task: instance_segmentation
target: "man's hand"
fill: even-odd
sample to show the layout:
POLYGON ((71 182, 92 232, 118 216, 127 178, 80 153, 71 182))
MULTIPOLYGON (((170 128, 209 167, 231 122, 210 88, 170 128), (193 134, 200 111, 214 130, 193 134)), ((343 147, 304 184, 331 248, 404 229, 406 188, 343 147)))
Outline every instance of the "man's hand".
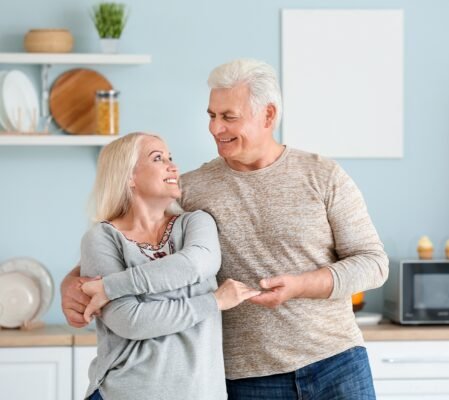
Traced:
POLYGON ((260 280, 260 287, 265 290, 259 295, 248 300, 252 303, 264 306, 270 308, 275 308, 292 298, 297 297, 298 293, 299 276, 291 275, 281 275, 273 277, 260 280))
POLYGON ((96 280, 84 283, 81 287, 81 289, 85 294, 91 298, 91 299, 84 312, 84 320, 89 323, 92 319, 92 315, 94 314, 98 315, 101 310, 110 300, 107 296, 104 290, 103 279, 98 279, 100 280, 96 280))
POLYGON ((81 268, 77 267, 67 275, 62 282, 60 287, 61 291, 62 310, 69 324, 74 327, 79 328, 86 326, 87 324, 83 317, 84 310, 90 301, 90 297, 83 293, 81 289, 81 285, 86 282, 94 280, 99 278, 79 277, 80 269, 81 268))
POLYGON ((270 308, 275 308, 289 300, 295 298, 309 298, 324 299, 329 298, 333 288, 333 277, 329 268, 323 267, 314 271, 310 271, 297 275, 281 275, 269 278, 262 279, 259 284, 264 291, 259 295, 249 299, 250 302, 270 308))

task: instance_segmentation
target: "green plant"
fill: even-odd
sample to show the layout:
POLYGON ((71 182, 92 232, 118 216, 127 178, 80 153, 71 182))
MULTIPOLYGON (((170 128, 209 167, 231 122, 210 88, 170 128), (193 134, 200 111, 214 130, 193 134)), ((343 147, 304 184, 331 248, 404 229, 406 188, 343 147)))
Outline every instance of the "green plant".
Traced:
POLYGON ((92 7, 91 17, 94 23, 100 38, 120 38, 120 37, 128 19, 128 11, 126 5, 121 3, 107 2, 103 2, 92 7))

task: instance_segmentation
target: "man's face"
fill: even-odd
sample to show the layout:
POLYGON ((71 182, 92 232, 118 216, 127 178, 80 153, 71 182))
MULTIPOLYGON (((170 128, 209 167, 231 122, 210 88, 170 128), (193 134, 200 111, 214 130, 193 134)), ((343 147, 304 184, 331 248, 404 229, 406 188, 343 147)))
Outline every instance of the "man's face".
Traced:
POLYGON ((210 117, 209 128, 216 142, 219 155, 223 157, 231 166, 238 168, 239 164, 247 165, 254 162, 263 155, 265 145, 272 135, 271 128, 271 124, 267 125, 267 111, 265 106, 253 114, 250 102, 249 93, 249 89, 247 85, 240 85, 230 89, 212 89, 210 95, 208 113, 210 117))

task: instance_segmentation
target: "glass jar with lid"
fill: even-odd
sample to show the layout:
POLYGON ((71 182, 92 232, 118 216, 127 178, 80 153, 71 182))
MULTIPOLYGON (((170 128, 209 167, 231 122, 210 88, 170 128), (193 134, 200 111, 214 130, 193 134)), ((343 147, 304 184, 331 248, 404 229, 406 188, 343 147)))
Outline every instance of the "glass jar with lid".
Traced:
POLYGON ((102 135, 119 135, 119 109, 118 96, 120 92, 115 90, 101 90, 96 92, 96 133, 102 135))

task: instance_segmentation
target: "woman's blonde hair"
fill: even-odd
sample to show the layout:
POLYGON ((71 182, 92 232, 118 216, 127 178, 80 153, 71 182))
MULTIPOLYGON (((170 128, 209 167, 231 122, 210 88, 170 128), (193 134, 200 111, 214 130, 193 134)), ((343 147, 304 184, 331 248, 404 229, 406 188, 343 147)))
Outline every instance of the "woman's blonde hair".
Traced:
POLYGON ((94 222, 114 219, 125 215, 129 210, 131 206, 132 194, 129 184, 131 178, 139 156, 139 144, 143 136, 148 136, 157 138, 162 141, 159 136, 152 134, 140 132, 135 132, 122 137, 110 143, 101 150, 98 160, 96 177, 92 194, 90 201, 90 213, 94 222))

